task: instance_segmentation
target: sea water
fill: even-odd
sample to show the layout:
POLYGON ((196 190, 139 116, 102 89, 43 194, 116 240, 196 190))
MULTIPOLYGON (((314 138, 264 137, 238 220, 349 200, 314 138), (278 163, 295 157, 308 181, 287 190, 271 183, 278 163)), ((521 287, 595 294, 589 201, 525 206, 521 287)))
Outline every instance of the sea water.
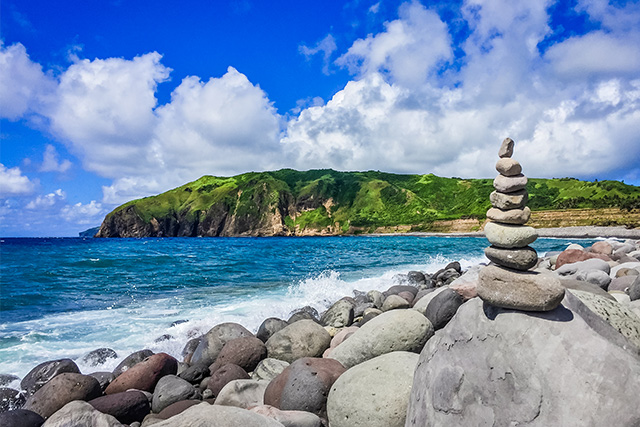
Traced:
MULTIPOLYGON (((482 251, 489 243, 482 237, 380 236, 356 237, 288 238, 158 238, 135 239, 49 238, 35 239, 4 238, 0 240, 0 372, 23 376, 38 363, 59 358, 74 358, 83 373, 111 370, 128 354, 144 348, 168 353, 181 360, 180 354, 186 342, 222 322, 236 322, 255 332, 266 317, 288 318, 292 310, 309 305, 321 312, 336 300, 357 290, 385 290, 396 282, 397 275, 413 270, 433 273, 452 261, 459 261, 464 268, 487 261, 482 251), (88 366, 82 362, 82 356, 101 346, 114 349, 119 356, 98 366, 88 366)), ((540 254, 563 249, 572 241, 564 239, 540 239, 533 244, 540 254)), ((594 241, 579 241, 585 246, 594 241)))

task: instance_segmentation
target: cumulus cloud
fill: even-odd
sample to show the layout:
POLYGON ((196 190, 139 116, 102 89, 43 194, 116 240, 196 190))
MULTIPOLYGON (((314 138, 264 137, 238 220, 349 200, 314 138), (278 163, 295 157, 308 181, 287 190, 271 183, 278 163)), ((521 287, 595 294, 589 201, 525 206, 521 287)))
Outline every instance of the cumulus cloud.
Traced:
POLYGON ((42 111, 55 87, 55 80, 43 72, 41 65, 31 61, 24 46, 18 43, 5 48, 4 42, 0 39, 0 118, 15 120, 29 113, 38 113, 42 111))
POLYGON ((34 191, 35 185, 29 178, 23 175, 19 167, 7 168, 2 164, 0 162, 0 197, 5 197, 30 194, 34 191))
POLYGON ((67 159, 60 161, 58 153, 54 146, 50 144, 47 144, 43 156, 43 160, 39 171, 46 172, 56 172, 63 173, 67 171, 72 165, 71 161, 67 159))
POLYGON ((52 207, 57 204, 57 203, 66 199, 66 193, 62 189, 58 189, 53 192, 45 195, 40 195, 26 205, 26 209, 34 210, 35 209, 47 209, 52 207))
POLYGON ((331 166, 343 169, 378 169, 402 172, 434 173, 451 176, 489 177, 496 173, 492 168, 500 141, 508 135, 517 140, 516 157, 523 160, 526 173, 531 176, 596 176, 600 174, 615 174, 618 169, 639 170, 635 159, 640 158, 639 122, 640 48, 637 37, 640 30, 640 13, 631 20, 637 25, 614 26, 612 16, 625 16, 625 22, 637 11, 637 6, 614 7, 596 0, 579 2, 578 9, 607 29, 567 38, 541 53, 539 46, 552 32, 547 1, 522 2, 467 0, 460 11, 470 31, 460 46, 460 59, 452 60, 452 43, 447 26, 436 13, 415 2, 402 6, 399 18, 386 24, 383 32, 356 41, 336 63, 348 68, 357 77, 325 105, 305 109, 289 123, 283 145, 299 168, 331 166))
POLYGON ((311 48, 305 45, 299 46, 299 51, 309 59, 314 56, 318 54, 322 54, 323 64, 322 70, 325 75, 329 75, 330 73, 329 67, 332 54, 337 50, 337 46, 334 37, 329 33, 325 38, 318 42, 315 47, 311 48))
POLYGON ((62 208, 60 212, 62 217, 68 222, 81 225, 95 224, 101 221, 104 216, 107 212, 101 203, 92 200, 90 203, 86 204, 78 203, 71 205, 67 205, 62 208))

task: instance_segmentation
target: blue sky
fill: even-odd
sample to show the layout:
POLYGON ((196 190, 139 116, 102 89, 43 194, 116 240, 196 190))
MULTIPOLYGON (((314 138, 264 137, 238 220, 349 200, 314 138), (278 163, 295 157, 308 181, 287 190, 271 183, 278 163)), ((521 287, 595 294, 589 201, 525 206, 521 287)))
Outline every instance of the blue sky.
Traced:
POLYGON ((516 140, 515 158, 521 161, 525 173, 532 177, 575 177, 585 179, 616 179, 640 185, 640 7, 638 2, 590 0, 521 2, 472 0, 453 2, 362 0, 339 2, 259 1, 62 1, 3 0, 0 4, 0 236, 70 236, 99 223, 112 208, 128 200, 165 191, 206 174, 225 175, 289 167, 298 169, 379 170, 402 173, 435 173, 442 176, 493 177, 497 149, 504 136, 516 140))

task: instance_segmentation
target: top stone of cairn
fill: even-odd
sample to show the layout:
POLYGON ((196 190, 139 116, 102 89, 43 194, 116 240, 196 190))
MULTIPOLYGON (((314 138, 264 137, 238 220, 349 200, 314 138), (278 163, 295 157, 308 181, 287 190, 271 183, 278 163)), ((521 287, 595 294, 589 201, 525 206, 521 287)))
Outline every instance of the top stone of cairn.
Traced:
POLYGON ((513 154, 514 145, 514 141, 510 138, 505 138, 507 139, 504 139, 499 150, 498 154, 500 158, 510 158, 513 154))

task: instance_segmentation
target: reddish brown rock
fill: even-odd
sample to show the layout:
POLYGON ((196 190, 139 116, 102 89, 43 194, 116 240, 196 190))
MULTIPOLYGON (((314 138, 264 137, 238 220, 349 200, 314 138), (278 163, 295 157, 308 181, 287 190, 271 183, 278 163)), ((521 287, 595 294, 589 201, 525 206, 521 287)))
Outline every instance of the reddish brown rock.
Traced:
POLYGON ((555 269, 559 268, 565 264, 569 264, 593 258, 597 258, 601 259, 605 261, 609 261, 612 259, 606 255, 596 253, 586 252, 579 249, 567 249, 559 254, 556 261, 555 265, 555 269))
POLYGON ((226 384, 234 380, 241 379, 250 379, 250 376, 240 366, 233 364, 226 364, 213 372, 208 382, 207 388, 212 391, 213 397, 217 397, 220 391, 226 384))
POLYGON ((182 400, 184 401, 179 401, 172 404, 168 406, 155 416, 155 417, 163 420, 167 419, 184 411, 192 406, 202 403, 202 401, 198 400, 182 400))
POLYGON ((150 411, 150 407, 149 400, 145 394, 139 391, 128 391, 99 397, 88 402, 91 405, 97 410, 105 414, 112 415, 120 422, 126 424, 130 424, 137 421, 141 422, 150 411))
POLYGON ((101 388, 99 382, 93 377, 76 373, 63 373, 56 376, 43 386, 27 400, 24 409, 32 411, 40 415, 46 419, 67 404, 75 400, 91 400, 101 395, 101 388))
POLYGON ((267 353, 267 349, 263 341, 255 337, 241 337, 226 342, 215 361, 209 368, 211 375, 221 367, 230 363, 240 366, 244 371, 249 372, 253 371, 260 361, 266 357, 267 353))
POLYGON ((264 403, 283 410, 296 410, 310 412, 315 414, 322 418, 326 418, 326 404, 329 391, 334 382, 347 370, 339 361, 333 359, 313 358, 305 357, 295 361, 271 382, 265 391, 264 403))
POLYGON ((612 254, 613 250, 611 244, 605 241, 600 241, 595 243, 591 246, 590 251, 593 253, 597 253, 609 256, 610 255, 612 254))
POLYGON ((159 353, 151 356, 130 368, 117 377, 105 390, 105 394, 113 394, 123 392, 130 389, 134 389, 152 392, 160 378, 166 375, 175 375, 177 372, 178 363, 176 359, 165 353, 159 353))

